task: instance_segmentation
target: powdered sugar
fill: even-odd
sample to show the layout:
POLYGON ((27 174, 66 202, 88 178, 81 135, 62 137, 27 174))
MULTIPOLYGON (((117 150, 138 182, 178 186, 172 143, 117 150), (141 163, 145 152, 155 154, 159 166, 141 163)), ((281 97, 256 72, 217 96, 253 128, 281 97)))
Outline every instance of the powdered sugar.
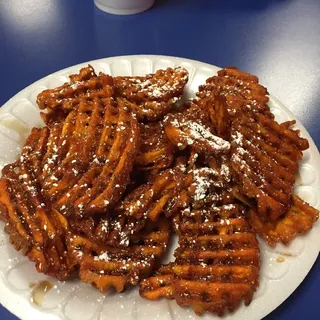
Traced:
POLYGON ((227 141, 219 137, 212 134, 208 128, 201 124, 195 121, 187 120, 182 120, 178 121, 178 119, 173 119, 170 123, 174 126, 182 129, 184 133, 183 137, 188 145, 194 145, 195 141, 204 143, 208 145, 212 149, 216 151, 226 151, 230 149, 230 143, 227 141))

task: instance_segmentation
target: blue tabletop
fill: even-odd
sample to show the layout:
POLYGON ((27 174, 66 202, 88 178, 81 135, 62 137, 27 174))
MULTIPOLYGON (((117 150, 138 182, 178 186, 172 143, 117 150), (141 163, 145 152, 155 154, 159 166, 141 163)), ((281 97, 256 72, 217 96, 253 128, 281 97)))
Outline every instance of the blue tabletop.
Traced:
MULTIPOLYGON (((141 14, 130 16, 115 16, 104 13, 95 7, 92 0, 0 0, 0 105, 4 104, 8 99, 29 84, 57 70, 85 61, 111 56, 135 54, 159 54, 183 57, 198 60, 220 66, 232 65, 259 76, 261 82, 268 87, 269 91, 293 111, 308 130, 318 147, 320 146, 320 0, 157 0, 155 5, 151 10, 141 14)), ((319 319, 317 307, 320 293, 320 259, 318 258, 313 268, 303 283, 282 305, 264 319, 319 319)), ((0 306, 0 320, 12 320, 17 318, 0 306)))

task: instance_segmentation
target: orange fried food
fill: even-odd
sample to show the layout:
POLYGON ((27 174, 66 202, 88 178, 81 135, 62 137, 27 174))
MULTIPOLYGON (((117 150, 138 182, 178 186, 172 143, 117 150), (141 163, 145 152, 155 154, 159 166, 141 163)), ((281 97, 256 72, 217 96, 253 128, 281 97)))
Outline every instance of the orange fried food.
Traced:
POLYGON ((184 197, 185 193, 183 192, 186 183, 185 166, 184 159, 178 159, 174 168, 165 170, 145 184, 139 186, 126 196, 116 209, 118 213, 133 217, 138 219, 147 217, 155 222, 162 213, 168 216, 172 215, 179 208, 184 205, 185 198, 184 197))
POLYGON ((42 163, 43 172, 41 176, 41 183, 44 195, 53 202, 54 207, 59 211, 68 216, 72 215, 80 217, 107 212, 121 197, 129 181, 135 157, 139 144, 139 126, 135 118, 126 106, 120 103, 116 106, 111 100, 105 106, 98 98, 93 101, 82 98, 77 109, 70 112, 63 123, 56 126, 61 127, 58 131, 59 135, 54 131, 55 125, 51 131, 54 136, 50 135, 47 141, 47 148, 42 163))
POLYGON ((137 284, 141 278, 147 277, 157 267, 162 256, 165 251, 169 238, 169 224, 168 220, 161 217, 157 223, 148 223, 145 229, 132 238, 128 247, 118 248, 99 245, 87 239, 80 236, 72 235, 68 238, 68 248, 77 264, 80 266, 80 278, 83 282, 90 283, 102 292, 106 292, 110 287, 114 287, 117 292, 125 290, 127 286, 137 284))
POLYGON ((257 240, 245 218, 244 208, 240 205, 234 204, 226 204, 218 207, 195 210, 183 210, 176 220, 179 239, 179 246, 175 253, 176 260, 174 264, 162 268, 158 274, 141 282, 140 293, 143 297, 153 300, 163 297, 174 298, 180 306, 191 306, 198 315, 208 311, 222 316, 226 310, 234 311, 243 299, 247 305, 250 303, 254 293, 258 286, 259 270, 259 250, 257 240))
POLYGON ((145 124, 141 124, 141 143, 139 151, 136 157, 135 164, 136 168, 140 170, 156 170, 163 169, 169 167, 173 163, 174 157, 174 147, 173 145, 165 134, 163 126, 161 122, 152 122, 145 124))
POLYGON ((37 98, 37 103, 40 109, 46 111, 45 113, 41 113, 42 118, 46 124, 57 119, 66 117, 65 115, 76 108, 81 98, 85 97, 89 99, 95 99, 93 98, 104 100, 112 97, 114 93, 113 79, 111 76, 101 73, 97 76, 92 66, 88 65, 88 67, 82 68, 79 73, 70 76, 70 82, 54 89, 47 89, 40 93, 37 98))
POLYGON ((239 71, 238 69, 229 67, 218 72, 218 75, 207 79, 205 85, 200 86, 197 95, 199 99, 198 103, 205 104, 216 96, 220 95, 225 97, 227 103, 228 113, 232 116, 237 116, 238 114, 249 113, 260 113, 274 119, 274 117, 267 104, 269 100, 266 88, 260 85, 257 77, 244 72, 239 71))
POLYGON ((226 163, 222 162, 221 164, 217 163, 211 164, 211 167, 203 166, 189 170, 187 182, 189 182, 188 189, 188 197, 192 204, 195 209, 201 208, 205 206, 210 206, 215 205, 223 201, 224 204, 233 202, 233 196, 230 195, 230 188, 229 184, 230 178, 230 169, 226 163))
POLYGON ((173 278, 173 271, 174 263, 169 263, 171 264, 161 266, 156 272, 153 276, 143 279, 140 283, 140 288, 139 292, 142 297, 151 300, 158 300, 161 298, 174 299, 173 278))
POLYGON ((296 236, 304 234, 311 229, 313 224, 319 218, 319 211, 309 205, 297 196, 295 194, 292 199, 292 204, 288 211, 279 219, 273 222, 264 222, 254 210, 249 210, 248 221, 256 232, 261 235, 266 242, 271 246, 275 246, 277 242, 281 242, 286 245, 290 243, 296 236))
POLYGON ((318 218, 319 212, 292 193, 295 179, 303 153, 308 147, 308 141, 299 136, 299 131, 291 128, 295 122, 276 123, 268 105, 268 92, 259 82, 257 77, 232 68, 223 69, 200 86, 196 99, 182 103, 184 88, 188 80, 188 72, 182 67, 159 70, 154 74, 136 77, 112 77, 101 73, 97 75, 90 65, 71 77, 70 81, 57 88, 46 90, 39 94, 37 101, 46 126, 40 129, 34 128, 28 137, 19 158, 15 162, 4 167, 0 181, 0 217, 14 247, 35 262, 37 270, 63 281, 74 275, 84 282, 91 284, 103 293, 112 287, 118 292, 140 284, 140 296, 153 301, 161 298, 174 299, 182 307, 189 306, 199 315, 210 312, 221 316, 236 309, 242 301, 249 305, 259 284, 260 254, 256 233, 260 234, 269 245, 274 246, 278 241, 288 245, 297 235, 306 233, 318 218), (171 228, 178 235, 178 246, 174 254, 176 260, 161 266, 161 261, 168 245, 171 228))
POLYGON ((115 247, 126 247, 130 245, 130 240, 134 238, 138 232, 144 229, 147 223, 147 219, 139 219, 139 220, 123 215, 109 214, 108 216, 98 217, 91 217, 83 219, 69 219, 71 232, 84 237, 91 241, 98 242, 104 245, 115 247))
POLYGON ((158 70, 155 74, 151 74, 141 77, 115 77, 114 79, 116 94, 126 100, 128 104, 139 120, 145 120, 152 121, 162 119, 166 114, 172 110, 175 105, 182 97, 184 88, 188 81, 188 71, 183 68, 179 67, 174 69, 168 68, 165 70, 158 70))
POLYGON ((224 154, 229 153, 230 147, 229 142, 219 137, 214 134, 209 120, 209 116, 205 111, 193 103, 190 108, 180 113, 171 114, 167 116, 164 122, 165 131, 168 137, 179 149, 184 150, 187 146, 191 146, 192 149, 199 153, 224 154))
POLYGON ((255 235, 246 219, 246 210, 244 206, 236 203, 230 188, 230 175, 227 158, 223 156, 213 158, 212 156, 204 160, 196 159, 188 171, 187 179, 189 183, 187 189, 188 202, 186 207, 175 214, 173 220, 173 226, 179 238, 179 245, 174 254, 175 262, 162 267, 155 275, 142 281, 140 285, 140 295, 148 299, 155 300, 164 297, 170 299, 174 298, 180 306, 191 306, 198 316, 206 312, 216 313, 221 317, 227 310, 232 311, 236 309, 243 299, 247 306, 251 301, 259 282, 260 257, 258 243, 255 235), (206 162, 210 167, 203 166, 206 162))
POLYGON ((209 112, 211 122, 214 128, 216 135, 224 139, 229 141, 230 137, 231 116, 229 114, 227 102, 225 96, 220 95, 216 96, 217 95, 212 95, 203 99, 199 99, 197 102, 198 105, 203 108, 209 112))
POLYGON ((256 114, 249 117, 243 115, 234 120, 232 124, 231 135, 231 163, 234 174, 235 181, 238 185, 241 194, 253 200, 258 212, 265 221, 269 220, 273 221, 277 219, 289 209, 291 202, 293 187, 295 180, 295 174, 298 169, 298 162, 302 157, 302 151, 308 148, 308 142, 306 139, 299 137, 299 131, 290 129, 290 125, 295 122, 280 124, 262 114, 256 114))
POLYGON ((32 165, 32 161, 29 161, 28 154, 34 150, 35 141, 41 137, 42 130, 38 129, 34 129, 22 151, 22 155, 18 161, 3 168, 2 172, 3 176, 0 180, 0 219, 6 222, 5 231, 10 235, 10 241, 17 250, 21 250, 30 260, 35 262, 38 271, 54 277, 60 280, 66 279, 75 271, 74 266, 70 261, 65 246, 64 239, 67 226, 67 222, 63 216, 54 210, 50 206, 40 192, 40 187, 35 178, 35 174, 32 165))

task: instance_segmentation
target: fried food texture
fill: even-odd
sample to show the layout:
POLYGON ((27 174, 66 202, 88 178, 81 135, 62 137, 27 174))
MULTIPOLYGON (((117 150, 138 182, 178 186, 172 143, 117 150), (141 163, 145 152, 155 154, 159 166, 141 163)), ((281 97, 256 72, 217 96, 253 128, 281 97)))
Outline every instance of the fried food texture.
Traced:
POLYGON ((309 147, 308 141, 300 137, 299 131, 290 128, 296 123, 292 121, 281 124, 275 121, 268 105, 267 90, 258 83, 258 78, 242 72, 234 68, 227 68, 218 72, 218 75, 208 79, 206 85, 200 86, 197 104, 208 111, 217 135, 229 140, 231 147, 231 163, 234 181, 238 185, 237 192, 241 199, 247 199, 247 203, 251 203, 264 221, 275 221, 290 208, 292 201, 293 187, 295 180, 295 174, 298 169, 298 161, 302 159, 303 151, 309 147))
POLYGON ((83 237, 74 235, 69 237, 67 240, 68 247, 74 259, 80 266, 80 270, 79 275, 81 280, 86 283, 90 283, 99 290, 104 293, 112 286, 117 292, 121 292, 131 285, 137 285, 140 279, 149 276, 158 265, 167 245, 169 239, 170 225, 168 220, 161 217, 157 223, 148 222, 145 228, 133 236, 127 246, 121 248, 105 246, 91 241, 83 237))
POLYGON ((82 68, 79 73, 70 76, 70 81, 54 89, 48 89, 41 92, 37 98, 37 103, 40 109, 46 111, 41 113, 42 118, 46 124, 48 124, 57 120, 62 119, 71 111, 78 107, 81 98, 105 100, 113 96, 114 92, 114 82, 111 76, 101 73, 97 75, 91 65, 88 65, 88 67, 82 68))
POLYGON ((187 192, 189 201, 188 206, 174 215, 173 221, 174 229, 178 235, 178 247, 174 254, 175 262, 162 267, 155 275, 142 281, 140 285, 140 295, 153 301, 162 298, 175 299, 181 307, 191 306, 197 315, 201 315, 206 312, 216 313, 221 317, 227 310, 233 312, 243 299, 247 306, 251 301, 254 293, 258 286, 260 263, 258 242, 255 235, 245 217, 246 210, 241 204, 237 203, 229 188, 230 177, 226 168, 227 164, 224 157, 205 159, 205 162, 211 165, 198 167, 201 161, 197 160, 189 167, 187 180, 190 180, 187 192))
POLYGON ((266 222, 260 219, 259 215, 254 210, 250 210, 248 217, 248 221, 256 232, 261 235, 268 244, 273 247, 279 242, 288 245, 296 236, 304 234, 311 229, 313 225, 319 216, 319 211, 312 207, 296 195, 294 195, 292 199, 292 205, 284 215, 278 220, 271 222, 266 222))
POLYGON ((280 243, 287 245, 296 237, 310 231, 320 213, 293 193, 300 160, 309 144, 293 126, 295 122, 278 123, 270 109, 267 89, 260 84, 257 77, 233 68, 222 69, 200 86, 195 100, 183 101, 184 89, 188 81, 188 73, 183 67, 169 68, 144 76, 111 76, 97 72, 89 65, 70 77, 70 81, 57 88, 45 90, 38 95, 37 101, 45 126, 41 128, 33 128, 17 160, 3 168, 0 180, 0 220, 4 221, 11 244, 34 262, 38 271, 61 280, 77 277, 104 293, 111 288, 120 293, 132 286, 139 286, 141 296, 149 300, 174 299, 181 307, 191 307, 198 316, 208 312, 222 316, 237 309, 241 302, 249 305, 259 284, 260 252, 256 234, 260 235, 270 247, 280 243), (178 236, 178 245, 174 253, 174 261, 163 265, 163 258, 173 230, 178 236))
POLYGON ((187 182, 185 172, 186 168, 185 163, 185 159, 181 158, 177 160, 174 168, 170 169, 166 169, 146 183, 141 185, 128 194, 115 210, 127 216, 134 217, 137 219, 141 219, 146 217, 155 222, 161 214, 163 214, 168 217, 172 215, 178 209, 183 206, 185 193, 184 192, 185 186, 187 182))
POLYGON ((182 211, 175 219, 176 230, 179 236, 179 245, 175 253, 176 261, 170 265, 164 266, 153 276, 142 281, 140 285, 140 295, 148 299, 155 300, 162 298, 175 299, 181 307, 191 306, 197 315, 207 312, 215 313, 221 316, 227 311, 234 311, 243 299, 247 306, 251 301, 254 293, 258 287, 259 271, 259 249, 256 237, 245 217, 244 208, 238 204, 221 204, 228 203, 232 198, 230 194, 230 198, 226 196, 216 203, 222 205, 212 208, 192 209, 188 208, 182 211))
POLYGON ((141 124, 140 128, 141 134, 141 143, 139 151, 136 157, 135 163, 135 167, 139 170, 143 171, 147 171, 158 170, 167 168, 171 166, 174 160, 174 155, 175 147, 170 141, 164 131, 163 124, 160 122, 150 122, 146 124, 141 124))
POLYGON ((255 201, 257 210, 264 220, 275 221, 290 208, 295 178, 295 174, 298 169, 298 161, 302 159, 302 151, 308 148, 308 143, 306 139, 300 138, 297 132, 289 128, 284 124, 279 124, 273 120, 263 115, 259 114, 254 118, 240 117, 233 122, 231 136, 231 160, 232 166, 236 179, 241 194, 255 201))
POLYGON ((46 152, 41 162, 42 172, 39 177, 44 195, 53 203, 53 207, 65 215, 81 217, 104 213, 119 200, 129 182, 135 155, 139 146, 140 132, 138 123, 127 107, 120 103, 116 106, 111 102, 104 107, 98 99, 93 102, 84 99, 80 101, 79 108, 71 112, 63 123, 55 125, 50 131, 46 144, 46 152))
POLYGON ((215 313, 221 316, 227 310, 233 312, 243 298, 247 306, 251 301, 254 293, 258 286, 259 270, 259 249, 257 240, 245 218, 243 208, 235 203, 209 209, 182 211, 178 222, 179 246, 175 253, 176 265, 173 269, 173 285, 176 301, 181 306, 191 306, 198 315, 208 312, 215 313))
POLYGON ((154 74, 150 74, 143 77, 139 76, 133 77, 115 77, 114 80, 116 93, 126 101, 132 110, 137 116, 138 120, 145 121, 151 121, 160 120, 169 112, 173 109, 175 105, 182 97, 184 88, 188 81, 188 71, 181 67, 176 68, 168 68, 165 70, 159 70, 154 74))
POLYGON ((217 75, 207 79, 205 85, 201 85, 197 94, 200 104, 208 103, 214 96, 221 96, 225 97, 227 104, 227 109, 230 116, 235 117, 240 114, 255 113, 263 114, 273 119, 274 115, 272 114, 268 105, 267 104, 269 100, 267 89, 258 83, 259 81, 257 77, 241 71, 236 68, 229 67, 219 71, 217 75))
POLYGON ((44 129, 34 129, 28 139, 28 142, 23 149, 19 160, 12 164, 5 166, 2 171, 2 177, 0 180, 0 211, 1 209, 0 219, 6 223, 5 230, 10 236, 10 241, 16 250, 20 251, 31 260, 35 262, 37 271, 55 277, 60 280, 64 280, 74 273, 74 267, 69 258, 64 241, 66 232, 66 227, 67 223, 64 217, 47 205, 46 200, 42 195, 40 191, 40 187, 36 180, 32 164, 28 156, 33 151, 37 141, 46 130, 44 129))
POLYGON ((209 153, 211 154, 228 153, 230 149, 230 145, 229 142, 215 135, 212 131, 210 124, 208 115, 209 114, 194 104, 189 108, 180 113, 175 113, 167 116, 164 122, 165 131, 168 137, 174 145, 176 145, 180 150, 184 150, 187 146, 191 146, 194 151, 201 153, 209 153))
POLYGON ((79 74, 70 75, 70 81, 54 89, 47 89, 40 93, 37 98, 37 103, 40 109, 46 111, 41 113, 43 120, 47 124, 53 121, 64 117, 79 104, 79 100, 84 97, 91 99, 96 98, 102 101, 107 100, 111 97, 120 98, 122 102, 128 105, 133 113, 135 113, 138 120, 149 121, 161 120, 165 115, 173 109, 178 101, 182 98, 185 86, 188 81, 188 71, 180 67, 173 69, 159 70, 154 74, 150 74, 143 77, 132 77, 126 76, 112 77, 101 72, 97 75, 92 66, 88 65, 87 67, 81 69, 79 74))

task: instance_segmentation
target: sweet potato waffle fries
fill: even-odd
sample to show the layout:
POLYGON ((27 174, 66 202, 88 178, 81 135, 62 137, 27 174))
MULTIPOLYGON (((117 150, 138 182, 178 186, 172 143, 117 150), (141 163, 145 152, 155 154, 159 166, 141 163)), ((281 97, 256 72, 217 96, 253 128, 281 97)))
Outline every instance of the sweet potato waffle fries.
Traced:
POLYGON ((25 143, 19 159, 3 168, 0 183, 0 219, 5 222, 5 229, 13 246, 34 262, 38 271, 63 280, 76 276, 105 293, 111 286, 120 293, 130 286, 140 285, 140 296, 153 301, 161 298, 174 299, 182 307, 189 306, 199 315, 209 312, 222 316, 226 311, 234 311, 242 301, 249 305, 259 284, 260 254, 257 235, 261 236, 271 247, 280 242, 288 245, 296 236, 306 233, 317 219, 319 212, 292 193, 302 154, 309 146, 307 140, 299 136, 299 131, 290 128, 295 122, 277 123, 268 106, 267 90, 259 84, 257 77, 232 68, 222 70, 201 85, 195 99, 187 102, 183 101, 184 88, 188 81, 188 72, 183 68, 170 68, 142 77, 114 77, 96 72, 89 66, 70 76, 70 81, 57 88, 45 90, 38 95, 37 102, 46 125, 42 128, 34 128, 25 143), (173 231, 178 235, 178 246, 174 252, 175 260, 166 265, 160 265, 173 231))

